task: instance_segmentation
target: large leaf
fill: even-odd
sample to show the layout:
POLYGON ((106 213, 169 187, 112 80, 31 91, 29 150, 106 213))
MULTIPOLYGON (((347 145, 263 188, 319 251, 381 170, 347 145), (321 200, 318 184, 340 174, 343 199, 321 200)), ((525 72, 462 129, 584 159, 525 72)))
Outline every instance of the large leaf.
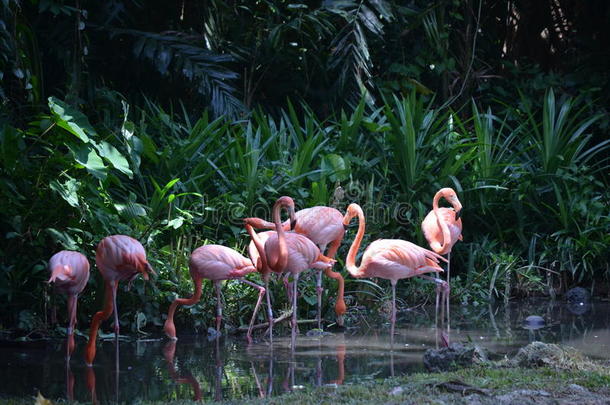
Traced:
POLYGON ((103 141, 96 146, 96 147, 100 155, 109 161, 112 165, 116 169, 132 178, 133 173, 126 158, 113 146, 105 141, 103 141))
POLYGON ((85 115, 73 107, 54 97, 49 97, 48 103, 53 121, 60 127, 66 130, 77 137, 82 141, 86 143, 89 142, 89 135, 95 135, 96 133, 85 115))
POLYGON ((107 168, 104 164, 101 158, 90 144, 77 145, 68 145, 68 146, 73 154, 76 161, 84 167, 93 175, 97 178, 103 180, 107 177, 107 168))
POLYGON ((50 188, 56 192, 69 204, 73 207, 79 207, 79 202, 78 191, 80 184, 75 178, 70 178, 62 184, 57 180, 53 180, 50 184, 50 188))

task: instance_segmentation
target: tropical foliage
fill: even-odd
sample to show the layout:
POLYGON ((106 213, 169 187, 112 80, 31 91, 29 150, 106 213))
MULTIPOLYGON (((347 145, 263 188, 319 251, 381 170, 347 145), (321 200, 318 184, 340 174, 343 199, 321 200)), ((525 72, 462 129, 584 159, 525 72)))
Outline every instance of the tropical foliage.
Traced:
MULTIPOLYGON (((464 239, 454 249, 452 274, 458 275, 454 297, 466 302, 531 294, 554 294, 570 286, 607 284, 610 276, 609 164, 607 58, 594 58, 601 40, 577 51, 575 43, 590 35, 607 39, 609 24, 583 22, 588 9, 573 10, 569 0, 528 7, 512 1, 508 11, 496 1, 437 2, 337 1, 294 3, 267 0, 168 4, 160 2, 82 2, 6 0, 0 4, 0 70, 2 109, 0 128, 0 239, 0 321, 5 328, 46 329, 53 319, 54 296, 44 282, 46 261, 57 249, 78 249, 93 260, 95 245, 104 235, 124 233, 142 240, 159 275, 154 283, 135 282, 132 293, 121 292, 121 316, 137 331, 145 325, 161 325, 168 305, 177 295, 188 295, 192 287, 187 270, 188 253, 203 243, 220 243, 243 251, 248 241, 240 223, 243 216, 269 217, 269 205, 281 194, 293 195, 299 206, 333 205, 342 210, 351 202, 358 202, 369 216, 366 243, 381 237, 399 237, 425 244, 419 227, 438 187, 453 186, 466 208, 464 239), (531 16, 552 12, 557 6, 569 11, 563 18, 579 31, 547 30, 546 42, 535 37, 543 52, 530 52, 523 39, 524 25, 515 25, 506 13, 542 23, 531 16), (570 61, 588 60, 585 71, 572 74, 570 61), (496 20, 507 21, 504 34, 496 20), (578 58, 557 58, 576 53, 578 58), (552 43, 553 53, 542 45, 552 43)), ((256 297, 256 292, 228 282, 225 292, 227 315, 234 325, 243 324, 256 297)), ((349 302, 375 305, 387 298, 377 283, 346 278, 349 302)), ((211 288, 207 284, 202 303, 178 312, 179 321, 201 328, 211 323, 211 288)), ((95 269, 86 294, 81 299, 81 326, 101 304, 102 284, 95 269)), ((416 279, 401 286, 407 304, 429 295, 416 279)), ((315 284, 304 284, 305 312, 315 308, 315 284)), ((355 232, 351 229, 339 254, 338 270, 355 232)), ((333 288, 325 292, 325 311, 332 311, 333 288)), ((274 295, 280 308, 285 297, 278 284, 274 295)))

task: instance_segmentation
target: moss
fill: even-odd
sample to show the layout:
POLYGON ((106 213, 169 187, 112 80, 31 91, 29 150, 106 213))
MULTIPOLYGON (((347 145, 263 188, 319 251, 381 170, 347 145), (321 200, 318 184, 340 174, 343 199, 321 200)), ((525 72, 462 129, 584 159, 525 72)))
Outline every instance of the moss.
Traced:
MULTIPOLYGON (((487 390, 488 395, 477 397, 481 402, 493 404, 497 396, 521 390, 543 390, 550 393, 549 401, 555 398, 570 398, 565 388, 570 384, 577 384, 591 391, 588 395, 598 395, 594 398, 606 400, 610 399, 610 369, 599 366, 596 371, 582 370, 559 370, 547 367, 532 369, 512 367, 496 368, 480 366, 446 373, 420 373, 402 377, 368 382, 361 384, 339 386, 338 388, 324 387, 299 391, 267 399, 251 399, 225 402, 225 404, 289 404, 293 405, 306 404, 391 404, 395 403, 420 404, 468 403, 473 399, 458 392, 449 392, 443 389, 442 382, 455 381, 480 389, 487 390)), ((195 403, 190 401, 169 402, 174 405, 190 405, 195 403)), ((159 405, 168 403, 164 401, 141 402, 147 405, 159 405)))

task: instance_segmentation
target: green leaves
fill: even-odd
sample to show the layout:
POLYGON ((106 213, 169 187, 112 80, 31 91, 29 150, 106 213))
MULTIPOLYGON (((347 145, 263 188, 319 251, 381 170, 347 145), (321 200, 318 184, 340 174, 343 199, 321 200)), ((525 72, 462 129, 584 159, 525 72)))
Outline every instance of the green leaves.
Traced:
POLYGON ((73 107, 54 97, 49 97, 48 104, 51 111, 53 121, 59 126, 79 138, 82 142, 87 143, 89 142, 88 134, 94 136, 96 135, 95 131, 91 126, 86 116, 73 107))
MULTIPOLYGON (((54 97, 49 97, 48 102, 52 122, 69 133, 75 136, 80 142, 67 141, 66 145, 70 150, 76 162, 94 176, 100 180, 105 180, 109 172, 109 167, 104 163, 104 159, 112 167, 132 179, 133 173, 126 158, 117 148, 105 140, 98 140, 99 136, 89 122, 86 116, 74 107, 54 97)), ((132 136, 123 124, 122 134, 132 136)))

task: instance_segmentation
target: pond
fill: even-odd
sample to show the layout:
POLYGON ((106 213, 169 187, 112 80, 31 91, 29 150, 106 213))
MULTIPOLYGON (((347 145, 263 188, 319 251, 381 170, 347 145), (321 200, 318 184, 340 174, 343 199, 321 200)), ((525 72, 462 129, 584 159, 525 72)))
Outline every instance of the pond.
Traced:
MULTIPOLYGON (((338 385, 423 371, 422 355, 426 349, 435 347, 434 308, 421 307, 399 312, 395 339, 392 344, 389 334, 389 324, 382 318, 368 314, 357 314, 350 319, 360 326, 322 336, 306 336, 307 325, 303 325, 295 347, 291 348, 290 337, 275 336, 272 347, 265 339, 248 345, 243 337, 225 337, 210 341, 204 336, 181 336, 176 343, 160 336, 143 340, 121 341, 118 354, 113 340, 102 343, 93 368, 86 367, 83 360, 84 339, 80 337, 68 370, 65 366, 63 341, 52 340, 27 346, 5 345, 0 346, 0 398, 31 398, 40 392, 49 399, 72 399, 84 402, 109 403, 130 403, 136 399, 147 400, 199 399, 216 400, 271 396, 312 386, 326 386, 331 390, 338 385)), ((451 341, 471 341, 483 346, 496 356, 511 355, 530 341, 554 342, 572 346, 593 358, 610 359, 610 303, 604 302, 572 306, 559 302, 543 302, 529 301, 500 306, 452 306, 451 341), (524 324, 525 319, 533 314, 542 317, 545 324, 524 324)))

